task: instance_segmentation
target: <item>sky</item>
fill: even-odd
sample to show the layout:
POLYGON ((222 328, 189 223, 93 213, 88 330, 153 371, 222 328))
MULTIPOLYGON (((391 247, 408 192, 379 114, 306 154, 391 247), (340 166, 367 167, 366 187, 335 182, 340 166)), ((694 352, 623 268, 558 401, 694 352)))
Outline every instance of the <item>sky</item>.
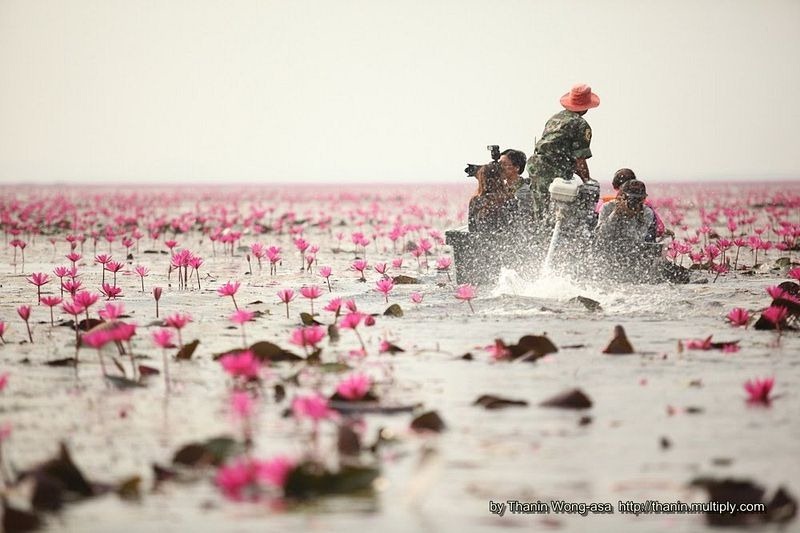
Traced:
POLYGON ((644 182, 761 179, 800 179, 800 103, 800 0, 640 0, 635 2, 607 0, 414 0, 248 0, 0 0, 0 183, 67 182, 278 182, 463 182, 465 162, 488 162, 487 144, 531 152, 548 118, 560 110, 559 99, 574 83, 588 83, 602 102, 585 116, 593 128, 591 176, 606 183, 618 167, 631 167, 644 182))

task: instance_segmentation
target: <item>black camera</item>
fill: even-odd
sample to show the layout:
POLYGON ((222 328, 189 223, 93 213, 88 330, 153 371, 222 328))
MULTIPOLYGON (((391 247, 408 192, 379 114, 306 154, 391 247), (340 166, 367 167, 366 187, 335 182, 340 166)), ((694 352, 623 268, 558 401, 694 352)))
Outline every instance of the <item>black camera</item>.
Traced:
MULTIPOLYGON (((498 162, 501 155, 499 145, 488 145, 487 148, 490 152, 493 163, 495 164, 498 162)), ((475 177, 477 173, 483 165, 473 164, 468 164, 464 170, 468 177, 475 177)))

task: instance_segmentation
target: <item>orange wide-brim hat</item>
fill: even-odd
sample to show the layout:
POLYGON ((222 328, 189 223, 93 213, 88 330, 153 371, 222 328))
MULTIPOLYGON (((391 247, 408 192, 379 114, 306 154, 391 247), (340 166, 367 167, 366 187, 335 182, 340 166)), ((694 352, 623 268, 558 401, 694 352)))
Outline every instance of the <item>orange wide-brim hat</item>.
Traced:
POLYGON ((578 112, 587 110, 599 106, 600 100, 598 96, 592 92, 591 87, 585 84, 577 84, 571 88, 570 92, 561 97, 560 102, 564 108, 571 111, 578 112))

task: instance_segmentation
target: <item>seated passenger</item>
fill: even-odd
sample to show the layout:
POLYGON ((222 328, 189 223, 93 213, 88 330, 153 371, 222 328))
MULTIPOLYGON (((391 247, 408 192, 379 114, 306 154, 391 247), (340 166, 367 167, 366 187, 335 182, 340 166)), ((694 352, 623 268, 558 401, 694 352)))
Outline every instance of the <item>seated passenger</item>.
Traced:
POLYGON ((469 232, 505 232, 517 226, 518 202, 514 195, 514 189, 506 185, 500 165, 496 163, 491 163, 481 167, 475 176, 478 180, 478 190, 469 202, 469 232))
POLYGON ((630 180, 623 184, 615 201, 604 204, 599 214, 595 235, 596 240, 634 243, 655 241, 655 215, 652 209, 644 203, 647 196, 645 183, 637 180, 630 180))
MULTIPOLYGON (((612 179, 612 185, 614 193, 610 195, 604 195, 601 200, 597 205, 596 212, 600 212, 604 204, 615 201, 619 193, 620 188, 628 181, 637 179, 635 173, 630 169, 626 168, 622 168, 615 173, 612 179)), ((665 225, 655 209, 647 199, 645 204, 652 209, 655 217, 656 225, 656 237, 659 238, 665 235, 665 225)))

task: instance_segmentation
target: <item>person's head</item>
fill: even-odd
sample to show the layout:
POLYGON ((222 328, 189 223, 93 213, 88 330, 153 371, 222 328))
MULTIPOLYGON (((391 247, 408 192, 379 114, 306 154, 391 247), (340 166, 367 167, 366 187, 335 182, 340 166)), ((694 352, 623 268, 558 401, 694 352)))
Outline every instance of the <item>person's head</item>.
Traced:
POLYGON ((479 172, 482 176, 484 188, 484 192, 488 194, 503 192, 505 185, 502 167, 499 163, 493 162, 483 166, 479 172))
POLYGON ((522 151, 511 149, 507 149, 500 154, 499 162, 503 176, 509 184, 513 184, 523 172, 525 168, 527 160, 526 156, 522 151))
POLYGON ((621 187, 618 197, 618 201, 623 202, 628 209, 639 212, 642 211, 647 194, 646 187, 643 182, 634 179, 624 183, 621 187))
POLYGON ((570 91, 561 97, 560 102, 565 109, 578 113, 583 114, 589 109, 599 106, 600 102, 599 98, 596 94, 592 92, 591 87, 585 84, 577 84, 572 87, 570 91))
POLYGON ((612 186, 614 190, 619 191, 623 184, 629 181, 637 179, 635 173, 630 169, 626 168, 622 168, 617 170, 613 177, 612 182, 612 186))

